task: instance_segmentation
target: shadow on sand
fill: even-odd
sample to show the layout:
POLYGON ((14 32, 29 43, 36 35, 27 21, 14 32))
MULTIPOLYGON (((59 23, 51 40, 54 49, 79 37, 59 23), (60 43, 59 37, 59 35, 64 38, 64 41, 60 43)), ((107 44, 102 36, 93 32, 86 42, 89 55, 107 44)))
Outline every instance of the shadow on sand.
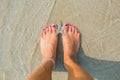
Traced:
MULTIPOLYGON (((86 56, 82 47, 79 49, 78 55, 76 60, 79 65, 81 66, 94 77, 95 80, 119 80, 120 78, 120 62, 118 61, 113 61, 101 60, 93 58, 86 56)), ((60 72, 66 72, 66 69, 64 68, 63 61, 63 51, 62 44, 61 35, 59 35, 60 39, 59 38, 59 42, 58 44, 59 48, 57 48, 57 57, 56 68, 54 70, 55 72, 59 71, 60 72)))

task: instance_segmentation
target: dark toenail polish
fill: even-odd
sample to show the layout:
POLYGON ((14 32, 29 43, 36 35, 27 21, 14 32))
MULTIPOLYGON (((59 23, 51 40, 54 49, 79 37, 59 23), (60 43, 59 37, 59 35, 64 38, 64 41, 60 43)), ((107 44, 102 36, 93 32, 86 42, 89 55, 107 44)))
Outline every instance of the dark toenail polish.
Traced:
POLYGON ((64 24, 64 26, 69 26, 69 24, 64 24))
POLYGON ((56 24, 52 24, 51 27, 56 27, 56 24))
POLYGON ((48 28, 48 26, 44 27, 47 28, 48 28))

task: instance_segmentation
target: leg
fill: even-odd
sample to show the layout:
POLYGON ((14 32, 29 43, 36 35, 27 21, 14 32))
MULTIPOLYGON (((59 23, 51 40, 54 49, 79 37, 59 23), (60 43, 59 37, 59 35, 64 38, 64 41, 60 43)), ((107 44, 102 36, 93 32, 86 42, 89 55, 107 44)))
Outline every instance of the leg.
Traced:
POLYGON ((47 27, 42 31, 41 36, 40 44, 42 56, 43 56, 43 61, 44 61, 42 65, 34 72, 28 77, 28 80, 51 80, 51 76, 53 67, 54 66, 53 62, 48 59, 52 58, 55 62, 56 58, 56 51, 58 38, 56 34, 55 25, 50 25, 52 26, 47 27))
POLYGON ((63 41, 64 55, 64 64, 68 72, 68 79, 71 80, 93 80, 93 78, 81 67, 76 63, 75 59, 79 48, 80 40, 80 31, 79 33, 78 28, 72 25, 69 25, 69 28, 68 25, 68 24, 63 25, 67 28, 64 28, 63 33, 62 39, 63 41))
POLYGON ((51 80, 52 79, 51 76, 53 67, 53 63, 52 65, 51 61, 47 61, 45 62, 34 72, 28 77, 28 80, 51 80))

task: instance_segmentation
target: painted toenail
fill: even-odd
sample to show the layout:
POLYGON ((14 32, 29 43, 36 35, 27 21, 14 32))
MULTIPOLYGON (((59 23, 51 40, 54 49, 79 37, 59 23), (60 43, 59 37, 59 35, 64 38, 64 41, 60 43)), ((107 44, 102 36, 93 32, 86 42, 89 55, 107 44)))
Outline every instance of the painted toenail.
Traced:
POLYGON ((69 24, 69 26, 72 26, 72 24, 69 24))
POLYGON ((78 30, 78 29, 75 25, 74 28, 78 30))
POLYGON ((48 28, 48 26, 47 27, 46 25, 44 29, 48 28))
POLYGON ((65 23, 67 24, 62 25, 65 26, 67 26, 68 28, 69 24, 65 23))
POLYGON ((52 24, 51 27, 56 27, 56 24, 52 24))

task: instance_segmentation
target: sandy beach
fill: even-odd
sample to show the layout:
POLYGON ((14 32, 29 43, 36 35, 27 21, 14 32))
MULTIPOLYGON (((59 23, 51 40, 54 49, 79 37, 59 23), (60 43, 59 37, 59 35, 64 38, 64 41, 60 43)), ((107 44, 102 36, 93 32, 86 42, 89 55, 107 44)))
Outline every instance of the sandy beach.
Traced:
MULTIPOLYGON (((77 26, 82 34, 81 39, 81 46, 79 50, 77 58, 77 62, 82 66, 93 76, 95 80, 119 80, 120 78, 120 0, 0 0, 0 80, 25 80, 28 75, 32 73, 42 62, 42 58, 40 49, 39 45, 40 35, 41 30, 47 25, 54 23, 58 24, 61 20, 64 23, 71 23, 77 26)), ((58 46, 57 57, 57 62, 56 67, 53 71, 53 80, 67 80, 67 72, 64 67, 62 58, 64 57, 62 56, 63 50, 62 52, 61 38, 58 46)))

